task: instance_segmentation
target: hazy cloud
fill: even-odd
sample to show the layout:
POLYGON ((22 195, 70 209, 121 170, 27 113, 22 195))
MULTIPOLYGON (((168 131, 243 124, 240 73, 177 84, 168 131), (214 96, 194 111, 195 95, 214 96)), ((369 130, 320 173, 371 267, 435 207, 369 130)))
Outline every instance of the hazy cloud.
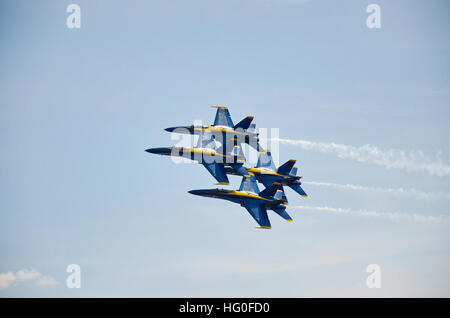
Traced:
POLYGON ((44 286, 57 285, 58 283, 54 277, 47 275, 45 276, 40 273, 34 269, 28 270, 30 269, 22 269, 14 273, 12 272, 0 273, 0 288, 7 288, 12 286, 20 282, 29 281, 35 281, 38 286, 44 286))
POLYGON ((7 288, 12 285, 16 278, 15 274, 11 272, 6 272, 8 273, 0 273, 0 288, 7 288))
POLYGON ((41 276, 37 281, 37 285, 42 286, 49 286, 56 285, 60 284, 56 281, 56 279, 49 275, 45 275, 47 276, 41 276))

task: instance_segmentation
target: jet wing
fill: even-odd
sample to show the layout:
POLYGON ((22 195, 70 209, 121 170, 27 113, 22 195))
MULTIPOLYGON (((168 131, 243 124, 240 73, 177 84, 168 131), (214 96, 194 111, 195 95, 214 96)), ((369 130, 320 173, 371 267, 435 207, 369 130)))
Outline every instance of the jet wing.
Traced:
POLYGON ((225 169, 223 164, 220 164, 216 162, 208 163, 204 161, 203 160, 202 164, 211 174, 218 182, 220 184, 229 184, 229 181, 227 177, 225 169))
POLYGON ((244 206, 250 214, 260 226, 261 228, 270 229, 271 227, 270 221, 268 217, 267 211, 264 205, 263 204, 259 204, 248 201, 244 203, 244 206))

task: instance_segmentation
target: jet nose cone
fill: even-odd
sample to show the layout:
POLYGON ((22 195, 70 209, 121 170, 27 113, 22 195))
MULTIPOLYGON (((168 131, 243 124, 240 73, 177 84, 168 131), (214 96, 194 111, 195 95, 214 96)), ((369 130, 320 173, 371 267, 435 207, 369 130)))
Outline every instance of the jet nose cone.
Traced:
POLYGON ((187 191, 191 194, 201 196, 208 196, 210 194, 210 190, 189 190, 191 191, 187 191))
POLYGON ((158 153, 157 150, 157 148, 151 148, 144 150, 149 153, 158 153))
POLYGON ((187 134, 192 134, 194 130, 194 127, 192 126, 177 126, 173 127, 169 127, 164 129, 164 130, 172 133, 187 134))
POLYGON ((163 155, 166 154, 170 154, 171 150, 171 148, 163 147, 159 148, 150 148, 145 150, 146 152, 155 154, 159 154, 163 155))

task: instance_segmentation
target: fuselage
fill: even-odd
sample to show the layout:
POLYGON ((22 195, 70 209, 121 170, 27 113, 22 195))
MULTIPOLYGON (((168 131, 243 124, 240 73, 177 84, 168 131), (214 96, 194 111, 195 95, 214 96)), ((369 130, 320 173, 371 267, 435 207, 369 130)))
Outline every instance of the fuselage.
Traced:
POLYGON ((250 132, 246 131, 242 129, 234 129, 233 127, 223 126, 222 125, 198 126, 191 125, 189 126, 184 126, 170 127, 165 129, 166 131, 175 133, 186 134, 190 134, 199 135, 205 133, 209 133, 215 135, 216 139, 221 138, 219 141, 236 137, 240 141, 246 143, 255 142, 259 142, 258 133, 250 132))
MULTIPOLYGON (((253 173, 258 181, 264 184, 271 184, 275 182, 278 182, 284 185, 289 182, 292 182, 301 178, 300 176, 296 176, 286 175, 280 174, 273 170, 261 167, 249 167, 251 168, 246 168, 248 172, 253 173)), ((227 174, 240 175, 231 168, 226 170, 227 174)))
POLYGON ((234 190, 222 189, 203 189, 199 190, 194 190, 188 191, 189 193, 200 196, 221 199, 237 203, 242 205, 244 201, 250 200, 260 204, 264 204, 269 207, 275 205, 285 207, 283 203, 278 201, 271 198, 266 198, 259 195, 259 194, 247 191, 234 190))
POLYGON ((168 147, 152 148, 146 149, 147 152, 155 154, 171 156, 181 157, 200 162, 207 161, 205 162, 230 163, 241 163, 245 162, 244 158, 237 156, 225 155, 218 152, 213 149, 209 148, 183 147, 168 147))

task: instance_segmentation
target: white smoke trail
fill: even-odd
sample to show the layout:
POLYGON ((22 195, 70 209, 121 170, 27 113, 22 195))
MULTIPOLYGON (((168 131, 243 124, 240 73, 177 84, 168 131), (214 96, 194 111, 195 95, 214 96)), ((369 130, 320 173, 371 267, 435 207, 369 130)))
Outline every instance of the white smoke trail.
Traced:
POLYGON ((359 185, 345 184, 340 184, 324 182, 309 181, 305 181, 301 184, 316 186, 321 187, 328 187, 337 189, 350 190, 372 192, 384 193, 398 195, 403 195, 419 199, 426 200, 445 199, 450 200, 450 193, 434 192, 425 192, 414 189, 394 188, 386 188, 363 186, 359 185))
POLYGON ((415 214, 411 214, 392 212, 382 212, 362 210, 355 210, 349 209, 335 208, 324 206, 325 207, 315 206, 293 206, 289 208, 291 208, 300 210, 313 211, 328 212, 338 214, 343 214, 356 215, 364 217, 377 217, 384 218, 395 221, 403 220, 424 223, 432 223, 436 224, 449 223, 449 216, 436 216, 415 214))
POLYGON ((434 161, 428 157, 421 151, 411 151, 407 153, 403 150, 395 149, 391 149, 383 151, 372 145, 365 145, 358 147, 330 142, 314 142, 303 140, 296 140, 276 138, 272 138, 271 140, 290 145, 297 146, 307 150, 314 150, 325 153, 332 153, 341 158, 355 160, 361 162, 366 162, 389 168, 403 169, 409 171, 417 171, 426 172, 431 175, 442 176, 446 176, 450 175, 450 166, 444 163, 438 158, 434 161))

